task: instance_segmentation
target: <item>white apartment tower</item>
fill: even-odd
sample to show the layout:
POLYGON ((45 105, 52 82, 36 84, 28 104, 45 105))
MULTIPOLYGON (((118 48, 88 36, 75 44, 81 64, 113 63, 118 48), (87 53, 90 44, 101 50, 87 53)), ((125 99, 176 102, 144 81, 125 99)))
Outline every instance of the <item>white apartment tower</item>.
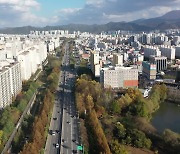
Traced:
POLYGON ((13 96, 14 97, 16 97, 19 92, 20 94, 20 92, 22 88, 21 72, 20 69, 20 63, 17 62, 9 63, 9 65, 7 65, 8 62, 2 62, 0 64, 1 67, 0 72, 0 109, 1 109, 12 103, 13 96), (5 63, 5 67, 4 64, 4 63, 5 63))
POLYGON ((17 58, 21 65, 21 74, 22 80, 26 80, 30 79, 31 75, 31 69, 32 71, 31 66, 31 59, 30 52, 28 51, 23 52, 22 54, 18 55, 18 57, 17 58))
POLYGON ((99 77, 100 75, 100 71, 99 56, 99 52, 97 51, 91 51, 90 58, 91 69, 93 73, 95 76, 95 77, 99 77))
POLYGON ((12 100, 12 96, 11 91, 10 72, 7 68, 2 68, 0 72, 0 109, 4 108, 6 106, 11 104, 12 100))
POLYGON ((121 54, 116 53, 114 54, 113 55, 113 65, 116 66, 117 65, 122 66, 123 64, 123 55, 121 54))
POLYGON ((144 57, 149 58, 150 58, 151 55, 160 56, 161 56, 161 52, 158 48, 151 46, 145 46, 144 49, 144 57))
POLYGON ((161 55, 166 57, 170 60, 174 60, 175 58, 175 48, 171 47, 167 47, 169 46, 165 47, 167 46, 162 46, 160 47, 161 55))
POLYGON ((21 69, 20 64, 21 63, 17 62, 12 64, 11 65, 9 69, 10 73, 11 89, 11 90, 13 97, 16 97, 19 92, 21 91, 22 87, 21 73, 21 69))

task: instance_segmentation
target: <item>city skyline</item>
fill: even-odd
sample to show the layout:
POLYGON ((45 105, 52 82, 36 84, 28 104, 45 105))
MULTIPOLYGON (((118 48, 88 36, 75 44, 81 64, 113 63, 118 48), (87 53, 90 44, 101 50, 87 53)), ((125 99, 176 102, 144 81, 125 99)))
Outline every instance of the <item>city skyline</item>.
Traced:
POLYGON ((34 26, 59 25, 63 25, 72 23, 83 24, 102 24, 110 22, 127 21, 131 21, 142 18, 151 18, 160 16, 170 11, 180 9, 180 0, 171 0, 173 1, 163 0, 156 1, 154 0, 145 2, 142 0, 135 1, 131 0, 98 0, 100 1, 92 0, 69 0, 68 2, 64 0, 59 1, 57 0, 53 0, 53 4, 50 0, 43 1, 45 0, 11 0, 7 1, 3 0, 0 0, 0 18, 1 22, 0 24, 0 28, 7 27, 25 26, 29 25, 34 26))
MULTIPOLYGON (((156 153, 160 150, 164 153, 176 153, 179 151, 180 109, 180 87, 180 29, 167 29, 163 31, 135 32, 120 30, 97 33, 64 30, 59 28, 52 30, 41 30, 44 28, 35 28, 38 30, 32 30, 27 34, 0 34, 0 108, 1 112, 0 125, 0 151, 3 154, 7 151, 10 153, 37 154, 41 151, 45 154, 55 154, 63 153, 70 154, 75 153, 80 154, 85 152, 90 154, 99 153, 113 154, 120 153, 121 147, 127 153, 134 153, 134 151, 152 153, 156 153), (153 134, 159 135, 162 140, 155 142, 153 134), (95 139, 91 141, 89 136, 95 139), (155 116, 154 112, 159 115, 155 116), (168 142, 169 148, 166 147, 168 142)), ((166 14, 166 17, 171 17, 166 14)))

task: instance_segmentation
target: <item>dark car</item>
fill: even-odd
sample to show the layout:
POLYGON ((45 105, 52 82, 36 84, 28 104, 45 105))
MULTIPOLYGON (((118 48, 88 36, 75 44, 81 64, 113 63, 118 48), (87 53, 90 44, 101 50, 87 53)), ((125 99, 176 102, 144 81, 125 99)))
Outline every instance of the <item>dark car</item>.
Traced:
POLYGON ((62 139, 62 142, 66 143, 66 140, 64 139, 62 139))
POLYGON ((59 134, 61 132, 59 130, 55 130, 57 131, 55 132, 59 134))
POLYGON ((77 150, 72 150, 73 153, 77 153, 77 150))
POLYGON ((52 134, 52 130, 49 130, 49 134, 52 134))
POLYGON ((55 118, 54 116, 53 120, 57 120, 56 116, 55 118))
POLYGON ((71 140, 74 142, 76 142, 76 140, 74 139, 71 140))

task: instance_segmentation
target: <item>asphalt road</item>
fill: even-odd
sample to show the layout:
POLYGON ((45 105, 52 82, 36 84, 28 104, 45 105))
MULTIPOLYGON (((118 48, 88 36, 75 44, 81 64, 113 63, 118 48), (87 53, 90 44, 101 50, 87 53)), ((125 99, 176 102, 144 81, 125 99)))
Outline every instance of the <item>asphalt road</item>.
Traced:
POLYGON ((66 46, 66 52, 63 58, 62 65, 63 65, 61 73, 60 72, 59 84, 56 97, 51 120, 50 125, 49 132, 45 148, 45 154, 60 154, 58 153, 65 154, 72 154, 73 150, 77 150, 78 140, 79 135, 78 128, 78 122, 77 113, 75 107, 74 100, 71 89, 74 84, 75 78, 75 72, 69 68, 69 58, 68 43, 66 46), (56 147, 55 144, 59 144, 59 147, 56 147))

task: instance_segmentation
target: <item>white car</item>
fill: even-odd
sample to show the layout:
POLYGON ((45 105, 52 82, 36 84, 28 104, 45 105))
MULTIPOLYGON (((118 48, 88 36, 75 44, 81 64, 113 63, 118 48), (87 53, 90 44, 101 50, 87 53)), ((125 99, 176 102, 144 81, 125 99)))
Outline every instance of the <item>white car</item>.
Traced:
POLYGON ((52 131, 52 135, 55 136, 55 131, 52 131))
POLYGON ((59 148, 59 144, 57 142, 55 145, 56 148, 59 148))

